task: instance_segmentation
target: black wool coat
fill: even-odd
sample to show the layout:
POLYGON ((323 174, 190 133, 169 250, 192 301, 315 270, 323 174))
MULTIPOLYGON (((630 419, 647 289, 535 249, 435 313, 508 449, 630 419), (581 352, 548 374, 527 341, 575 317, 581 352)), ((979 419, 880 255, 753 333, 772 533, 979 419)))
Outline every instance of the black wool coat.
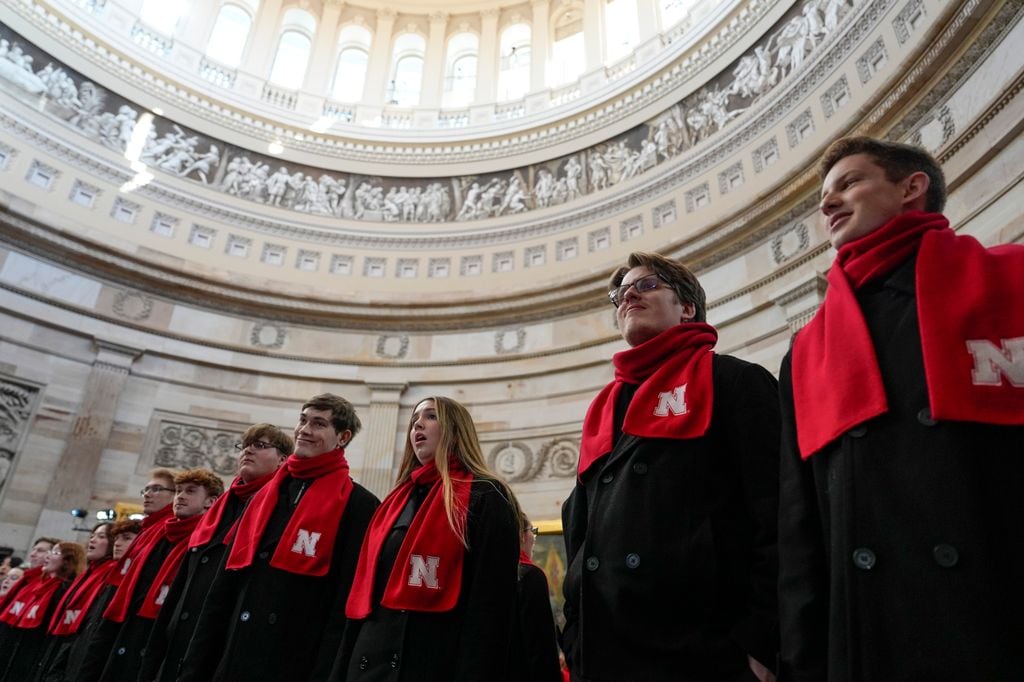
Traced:
POLYGON ((535 565, 519 563, 518 572, 517 607, 517 627, 513 633, 511 661, 512 679, 518 682, 562 682, 556 631, 549 595, 548 582, 543 571, 535 565))
POLYGON ((225 554, 224 536, 244 510, 245 502, 233 496, 228 501, 219 525, 210 542, 205 545, 189 549, 164 601, 144 650, 138 682, 174 682, 190 642, 211 585, 225 554))
MULTIPOLYGON (((467 520, 467 539, 469 547, 464 559, 461 590, 455 608, 445 613, 426 613, 390 610, 381 606, 378 601, 367 619, 349 621, 343 644, 331 676, 332 681, 365 682, 502 682, 507 679, 511 636, 515 621, 517 571, 519 547, 518 522, 504 492, 493 481, 478 479, 472 483, 467 520)), ((402 537, 386 543, 378 566, 374 595, 381 595, 397 551, 402 537), (391 561, 385 561, 386 554, 391 554, 391 561)))
MULTIPOLYGON (((776 380, 762 367, 728 356, 713 356, 713 403, 710 429, 703 437, 683 440, 643 438, 626 434, 619 436, 610 454, 587 470, 562 508, 568 564, 564 585, 566 623, 561 642, 574 679, 675 682, 752 679, 747 657, 751 656, 771 668, 777 654, 776 551, 779 417, 776 380)), ((618 406, 616 420, 621 424, 625 406, 618 406)))
POLYGON ((82 618, 82 622, 77 633, 63 637, 49 637, 46 654, 40 661, 40 679, 44 682, 71 682, 82 669, 87 655, 89 644, 96 631, 104 621, 102 615, 117 589, 115 585, 106 585, 82 618))
POLYGON ((341 519, 332 555, 330 570, 323 576, 304 576, 271 567, 270 562, 282 533, 296 506, 293 502, 299 494, 303 481, 287 477, 281 483, 281 494, 258 546, 252 565, 242 570, 224 570, 226 552, 211 586, 191 643, 181 664, 178 676, 180 682, 283 680, 295 682, 326 677, 338 648, 345 623, 344 609, 365 531, 379 502, 374 495, 358 484, 354 486, 341 519))
POLYGON ((65 581, 56 590, 49 603, 39 626, 31 629, 25 629, 14 627, 9 628, 2 642, 7 664, 0 673, 0 682, 22 682, 35 679, 38 674, 38 661, 45 655, 48 642, 47 629, 57 607, 70 585, 71 581, 65 581))
POLYGON ((851 682, 967 681, 1004 682, 1024 679, 1024 547, 1019 526, 1024 515, 1024 428, 959 422, 937 422, 930 417, 919 336, 913 258, 883 279, 856 292, 875 347, 890 411, 850 430, 821 451, 802 461, 797 448, 789 355, 784 359, 780 377, 783 423, 779 541, 782 650, 780 681, 851 682))

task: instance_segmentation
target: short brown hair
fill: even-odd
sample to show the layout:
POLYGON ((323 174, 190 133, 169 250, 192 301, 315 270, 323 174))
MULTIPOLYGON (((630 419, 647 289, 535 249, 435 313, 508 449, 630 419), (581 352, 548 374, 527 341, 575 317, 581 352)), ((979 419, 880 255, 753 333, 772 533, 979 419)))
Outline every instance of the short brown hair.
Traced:
POLYGON ((172 485, 176 474, 174 471, 164 468, 158 468, 150 471, 149 477, 150 479, 159 478, 170 481, 172 485))
POLYGON ((302 411, 308 408, 331 412, 331 423, 336 432, 340 434, 346 430, 350 431, 353 438, 361 428, 361 422, 356 413, 354 406, 347 400, 339 396, 329 393, 324 393, 310 398, 302 407, 302 411))
POLYGON ((679 262, 654 253, 634 252, 629 255, 627 264, 616 269, 611 276, 609 283, 610 291, 620 286, 625 275, 632 269, 638 267, 646 267, 669 285, 681 303, 694 305, 695 311, 694 322, 706 322, 706 295, 695 275, 679 262))
POLYGON ((834 165, 844 158, 856 154, 867 154, 884 171, 887 179, 891 182, 897 182, 916 172, 923 172, 930 178, 925 200, 925 210, 931 212, 941 212, 944 208, 947 196, 947 189, 943 171, 935 158, 929 153, 920 147, 863 136, 851 136, 836 140, 826 150, 818 166, 819 178, 823 180, 834 165))
POLYGON ((174 485, 196 484, 202 486, 210 497, 218 497, 224 493, 224 485, 222 480, 218 476, 208 469, 202 468, 188 469, 174 477, 174 485))
POLYGON ((45 536, 43 536, 38 538, 33 541, 31 546, 33 547, 40 542, 45 542, 51 546, 51 548, 60 542, 60 540, 56 538, 45 536))
POLYGON ((264 441, 274 446, 282 455, 287 456, 292 454, 294 450, 294 442, 291 436, 278 427, 268 423, 260 423, 249 427, 243 434, 241 438, 242 447, 250 446, 254 441, 264 441))
POLYGON ((140 520, 124 519, 114 523, 108 533, 112 539, 116 539, 117 535, 130 534, 138 535, 142 529, 142 524, 140 520))

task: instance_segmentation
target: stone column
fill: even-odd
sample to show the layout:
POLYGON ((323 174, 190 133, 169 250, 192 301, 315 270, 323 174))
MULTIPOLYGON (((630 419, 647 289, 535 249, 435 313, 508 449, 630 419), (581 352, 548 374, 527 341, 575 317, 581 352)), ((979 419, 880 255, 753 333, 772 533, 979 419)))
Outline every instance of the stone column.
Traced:
POLYGON ((364 421, 363 432, 366 436, 364 465, 358 482, 382 499, 393 486, 395 478, 396 435, 398 431, 398 418, 401 396, 408 384, 368 384, 371 393, 369 417, 364 421))
POLYGON ((585 0, 584 5, 583 28, 586 59, 586 73, 592 71, 603 66, 605 36, 604 31, 604 0, 585 0))
POLYGON ((278 43, 278 37, 277 32, 281 18, 281 11, 283 0, 262 0, 255 22, 248 40, 242 63, 241 70, 263 79, 269 78, 269 70, 275 55, 278 43))
POLYGON ((336 63, 336 50, 338 34, 338 23, 342 9, 344 5, 344 0, 325 0, 322 13, 313 45, 310 59, 302 89, 307 92, 320 96, 330 95, 331 81, 336 63))
POLYGON ((48 535, 59 537, 69 537, 72 518, 68 512, 75 507, 87 508, 92 497, 93 485, 101 456, 108 442, 120 396, 126 384, 132 364, 143 351, 96 339, 97 354, 83 391, 83 396, 59 464, 49 485, 41 514, 33 537, 48 535))
POLYGON ((497 29, 500 11, 496 9, 489 9, 481 12, 481 31, 479 45, 477 75, 474 105, 489 104, 494 103, 496 92, 496 84, 498 77, 498 60, 499 42, 497 29))
POLYGON ((824 298, 827 288, 827 278, 817 271, 813 271, 786 289, 772 297, 772 302, 779 306, 784 311, 791 334, 795 334, 808 323, 817 311, 824 298))
POLYGON ((217 15, 221 7, 220 3, 214 2, 193 2, 189 11, 179 23, 174 37, 175 41, 180 41, 194 48, 204 54, 217 15))
POLYGON ((546 70, 550 56, 551 33, 550 24, 550 5, 549 0, 531 0, 532 10, 530 80, 530 92, 546 89, 546 70))
POLYGON ((377 22, 373 37, 368 63, 363 95, 361 102, 371 106, 379 106, 383 104, 386 90, 388 85, 392 37, 396 14, 394 10, 388 9, 379 9, 377 13, 377 22))
POLYGON ((658 10, 654 1, 639 0, 636 4, 638 16, 638 31, 639 43, 643 43, 657 34, 659 30, 658 21, 658 10))
POLYGON ((446 32, 449 15, 443 12, 434 12, 429 15, 429 31, 424 59, 424 66, 421 83, 419 106, 429 108, 436 108, 440 105, 444 74, 446 32))

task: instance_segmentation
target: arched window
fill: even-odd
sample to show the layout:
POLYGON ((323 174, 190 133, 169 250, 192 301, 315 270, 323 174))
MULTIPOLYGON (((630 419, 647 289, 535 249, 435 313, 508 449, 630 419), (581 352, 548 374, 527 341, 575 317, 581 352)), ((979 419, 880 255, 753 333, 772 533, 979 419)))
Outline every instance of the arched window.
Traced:
POLYGON ((500 60, 497 100, 502 101, 522 98, 529 90, 530 80, 530 59, 531 31, 530 26, 524 23, 520 23, 509 26, 502 32, 500 42, 500 60))
POLYGON ((206 55, 213 60, 230 67, 236 67, 240 64, 249 33, 252 25, 252 16, 240 6, 233 4, 226 4, 221 7, 214 24, 206 50, 206 55))
POLYGON ((662 29, 668 29, 674 26, 688 14, 696 2, 696 0, 660 0, 660 24, 662 29))
POLYGON ((372 36, 367 28, 357 25, 348 25, 340 31, 338 43, 339 50, 332 90, 332 98, 347 102, 358 102, 362 96, 368 64, 368 57, 372 36))
POLYGON ((604 6, 605 12, 604 17, 605 25, 606 59, 610 62, 614 62, 629 54, 635 47, 639 41, 639 34, 637 0, 611 0, 604 6))
POLYGON ((470 33, 459 33, 452 36, 448 42, 446 62, 444 96, 444 105, 455 107, 466 106, 473 101, 476 87, 479 41, 477 35, 470 33))
POLYGON ((422 85, 422 77, 424 61, 425 41, 423 37, 414 33, 405 33, 398 36, 395 41, 392 56, 393 69, 389 91, 388 103, 400 106, 414 106, 418 104, 422 85))
POLYGON ((586 62, 583 27, 583 11, 581 7, 568 7, 554 21, 554 33, 552 47, 552 59, 547 72, 549 86, 554 87, 577 80, 585 70, 586 62))
POLYGON ((292 89, 300 88, 304 78, 312 46, 312 36, 315 35, 316 21, 310 13, 300 9, 289 9, 284 15, 281 34, 270 75, 270 82, 292 89))
POLYGON ((170 36, 174 34, 178 24, 185 13, 186 5, 180 2, 170 2, 166 0, 144 0, 139 15, 142 22, 147 25, 165 35, 170 36))

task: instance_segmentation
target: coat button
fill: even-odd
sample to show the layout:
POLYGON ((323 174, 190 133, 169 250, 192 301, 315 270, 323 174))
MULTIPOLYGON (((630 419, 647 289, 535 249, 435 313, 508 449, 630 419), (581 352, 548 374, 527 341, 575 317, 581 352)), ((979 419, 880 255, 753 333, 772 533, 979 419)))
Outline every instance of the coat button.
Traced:
POLYGON ((634 472, 639 475, 645 475, 648 471, 648 465, 643 462, 635 462, 632 468, 634 472))
POLYGON ((276 624, 277 620, 277 616, 276 613, 270 613, 267 618, 267 620, 268 624, 272 625, 276 624))
POLYGON ((269 552, 265 551, 263 551, 258 554, 258 558, 264 559, 268 558, 269 554, 269 552))
POLYGON ((611 473, 606 473, 600 478, 601 482, 607 484, 611 482, 614 478, 613 474, 611 473))
POLYGON ((250 619, 251 615, 249 611, 243 611, 240 615, 240 619, 242 622, 246 622, 250 619))
POLYGON ((876 556, 872 550, 865 548, 858 548, 853 551, 852 559, 855 566, 860 569, 867 571, 872 569, 876 562, 876 556))
POLYGON ((957 549, 951 545, 943 543, 936 545, 933 549, 933 557, 938 565, 945 568, 951 568, 957 565, 959 557, 957 549))
POLYGON ((189 612, 185 611, 184 611, 179 615, 180 620, 185 621, 189 620, 189 612))
POLYGON ((867 428, 864 424, 856 426, 848 431, 848 435, 854 438, 861 438, 867 434, 867 428))
POLYGON ((359 669, 364 671, 367 670, 368 666, 368 660, 365 656, 360 659, 359 664, 359 669))
POLYGON ((189 550, 193 553, 195 553, 199 551, 199 547, 194 547, 189 550))
POLYGON ((399 663, 400 659, 398 653, 394 653, 391 660, 390 664, 393 669, 397 669, 399 667, 399 663))
POLYGON ((586 559, 585 564, 586 569, 590 571, 596 571, 598 568, 600 563, 598 558, 595 556, 591 556, 586 559))
POLYGON ((126 647, 120 647, 116 650, 117 655, 124 655, 126 652, 126 647))
POLYGON ((208 556, 204 556, 200 558, 200 563, 202 564, 206 564, 207 562, 208 564, 209 558, 208 556))
POLYGON ((636 569, 640 564, 640 556, 636 553, 628 553, 625 559, 627 567, 631 569, 636 569))
POLYGON ((917 416, 919 423, 925 426, 935 426, 937 422, 932 416, 929 408, 925 407, 918 411, 917 416))

